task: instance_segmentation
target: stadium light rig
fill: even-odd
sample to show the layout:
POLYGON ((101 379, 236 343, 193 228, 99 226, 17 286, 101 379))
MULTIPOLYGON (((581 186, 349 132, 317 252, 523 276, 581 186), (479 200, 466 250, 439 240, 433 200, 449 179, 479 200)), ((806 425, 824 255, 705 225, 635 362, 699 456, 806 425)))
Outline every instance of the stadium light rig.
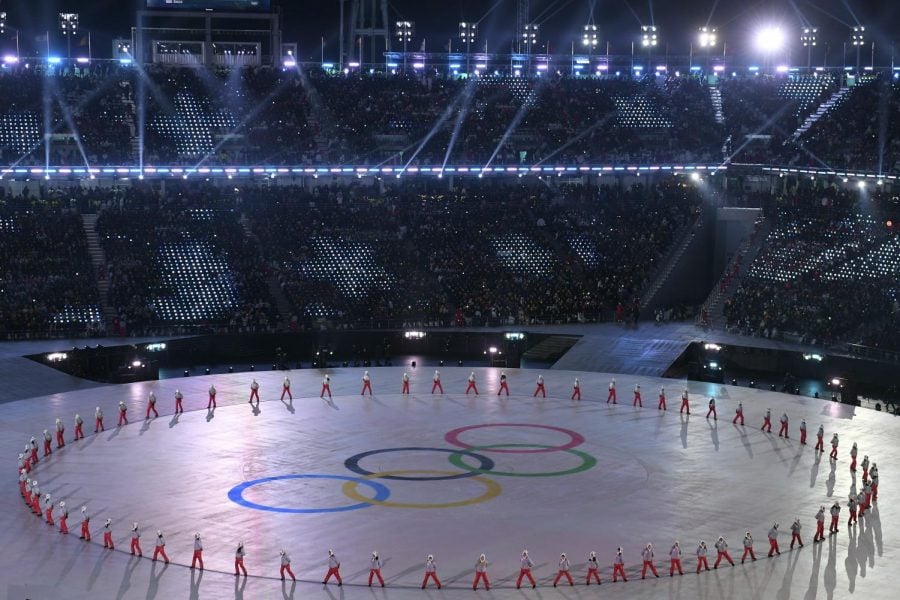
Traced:
POLYGON ((785 37, 782 29, 776 26, 770 26, 762 29, 757 32, 755 40, 758 49, 766 53, 774 53, 781 49, 784 45, 785 41, 785 37))
POLYGON ((582 38, 582 45, 588 48, 596 48, 599 42, 597 30, 597 26, 592 24, 584 25, 584 32, 582 38))
POLYGON ((711 48, 716 46, 718 40, 716 28, 704 26, 699 28, 698 41, 700 48, 711 48))
POLYGON ((854 26, 853 29, 853 33, 851 38, 853 46, 861 46, 865 44, 865 26, 854 26))
POLYGON ((656 25, 645 25, 641 27, 642 32, 641 41, 642 47, 651 48, 657 46, 658 42, 657 29, 656 25))
POLYGON ((817 35, 818 29, 814 27, 804 27, 801 33, 800 40, 803 47, 815 47, 817 44, 817 35))

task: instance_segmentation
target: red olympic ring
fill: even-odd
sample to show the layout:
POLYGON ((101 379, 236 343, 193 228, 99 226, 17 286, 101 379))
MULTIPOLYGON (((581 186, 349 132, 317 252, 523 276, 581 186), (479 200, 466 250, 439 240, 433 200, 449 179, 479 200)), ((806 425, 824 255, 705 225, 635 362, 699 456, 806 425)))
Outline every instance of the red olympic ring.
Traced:
POLYGON ((483 449, 479 451, 487 452, 510 453, 539 453, 565 451, 578 446, 585 442, 585 438, 579 433, 563 428, 548 425, 532 424, 490 423, 489 424, 473 425, 463 427, 452 430, 445 434, 445 441, 452 445, 466 449, 470 449, 474 447, 459 440, 459 436, 464 432, 476 429, 492 427, 525 427, 545 429, 562 433, 570 436, 570 441, 564 445, 532 449, 483 449))

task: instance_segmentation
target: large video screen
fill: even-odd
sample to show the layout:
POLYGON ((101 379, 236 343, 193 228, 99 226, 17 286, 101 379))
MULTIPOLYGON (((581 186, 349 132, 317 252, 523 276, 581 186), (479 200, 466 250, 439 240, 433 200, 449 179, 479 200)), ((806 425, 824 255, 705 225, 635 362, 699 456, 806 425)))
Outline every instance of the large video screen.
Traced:
POLYGON ((210 9, 220 11, 267 11, 271 9, 271 0, 147 0, 147 7, 150 9, 171 9, 194 10, 201 11, 210 9))

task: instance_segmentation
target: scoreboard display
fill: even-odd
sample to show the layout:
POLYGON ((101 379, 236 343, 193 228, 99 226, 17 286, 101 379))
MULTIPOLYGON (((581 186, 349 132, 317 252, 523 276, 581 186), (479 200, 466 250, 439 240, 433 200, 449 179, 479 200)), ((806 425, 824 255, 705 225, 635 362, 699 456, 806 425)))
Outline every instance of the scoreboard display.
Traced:
POLYGON ((271 10, 271 0, 147 0, 147 9, 175 9, 201 11, 209 10, 224 11, 267 11, 271 10))

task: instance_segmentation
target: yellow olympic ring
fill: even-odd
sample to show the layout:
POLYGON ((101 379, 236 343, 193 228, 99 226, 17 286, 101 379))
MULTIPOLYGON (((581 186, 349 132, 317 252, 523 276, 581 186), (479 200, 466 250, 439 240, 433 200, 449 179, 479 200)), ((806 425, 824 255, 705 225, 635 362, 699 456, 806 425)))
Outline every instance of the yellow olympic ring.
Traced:
MULTIPOLYGON (((454 502, 429 504, 406 503, 374 500, 361 495, 356 490, 358 483, 354 481, 347 481, 342 487, 342 491, 346 496, 359 502, 389 508, 436 509, 468 506, 488 501, 498 496, 502 491, 500 484, 481 476, 467 477, 465 481, 477 481, 485 487, 485 492, 481 495, 471 499, 454 502)), ((458 471, 420 470, 399 470, 395 471, 386 471, 364 476, 360 479, 374 479, 387 476, 408 475, 457 475, 458 471)))

